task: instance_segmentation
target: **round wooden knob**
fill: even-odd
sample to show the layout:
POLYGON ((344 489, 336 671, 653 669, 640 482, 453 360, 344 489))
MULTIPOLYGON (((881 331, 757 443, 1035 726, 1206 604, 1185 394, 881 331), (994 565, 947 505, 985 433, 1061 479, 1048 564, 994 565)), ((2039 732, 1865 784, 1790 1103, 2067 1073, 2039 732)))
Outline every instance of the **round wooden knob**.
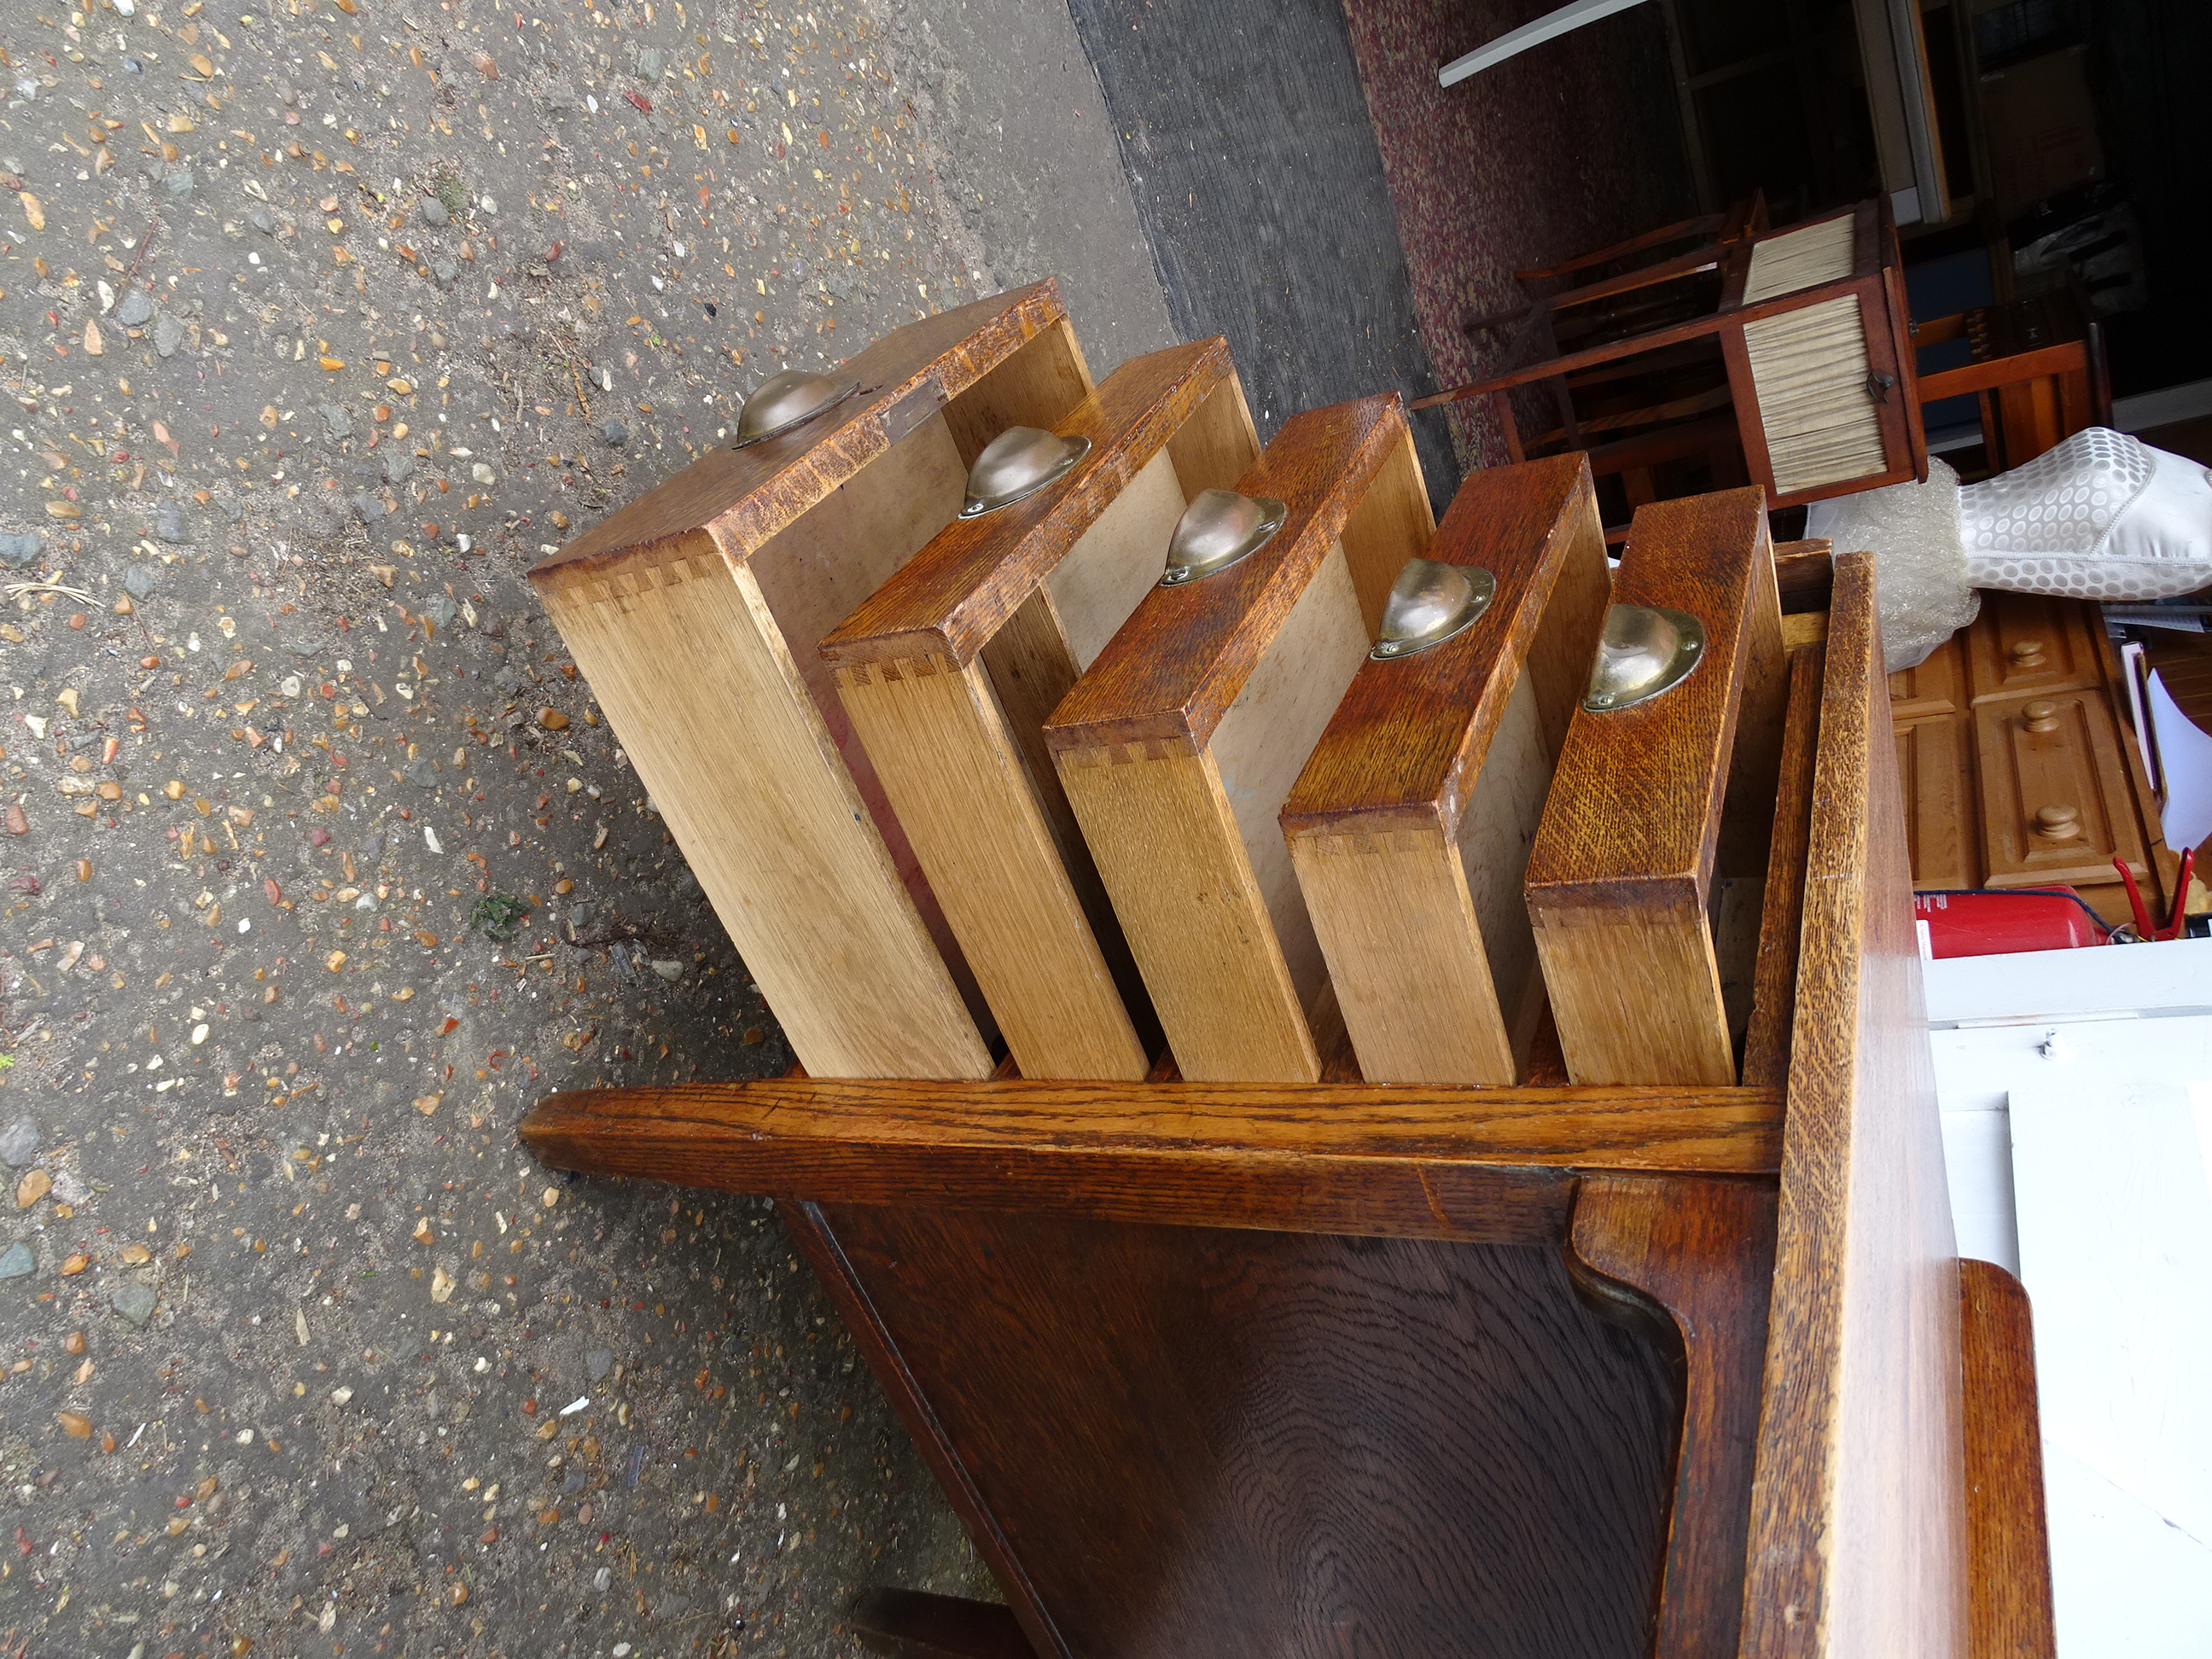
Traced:
POLYGON ((2033 732, 2051 732, 2058 729, 2057 706, 2050 701, 2037 701, 2026 705, 2023 710, 2025 729, 2033 732))
POLYGON ((2033 668, 2041 665, 2045 659, 2045 644, 2040 639, 2029 638, 2015 641, 2009 648, 2009 655, 2014 666, 2021 668, 2033 668))
POLYGON ((2080 836, 2080 815, 2077 808, 2066 803, 2042 806, 2035 814, 2035 830, 2039 836, 2051 841, 2064 842, 2078 839, 2080 836))

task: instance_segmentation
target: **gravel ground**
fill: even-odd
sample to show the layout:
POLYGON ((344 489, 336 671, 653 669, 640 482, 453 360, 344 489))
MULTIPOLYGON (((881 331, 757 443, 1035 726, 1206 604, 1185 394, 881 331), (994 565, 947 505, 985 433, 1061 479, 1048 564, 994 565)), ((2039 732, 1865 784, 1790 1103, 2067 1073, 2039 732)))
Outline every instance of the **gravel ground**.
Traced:
POLYGON ((556 1087, 761 1073, 788 1063, 781 1038, 522 577, 532 560, 723 436, 745 389, 782 366, 829 363, 911 317, 1057 270, 1097 371, 1172 337, 1091 75, 1063 9, 1029 4, 556 3, 519 10, 459 0, 18 0, 0 10, 0 1655, 849 1653, 842 1608, 868 1582, 989 1594, 959 1529, 771 1213, 757 1200, 550 1176, 514 1146, 520 1113, 556 1087))

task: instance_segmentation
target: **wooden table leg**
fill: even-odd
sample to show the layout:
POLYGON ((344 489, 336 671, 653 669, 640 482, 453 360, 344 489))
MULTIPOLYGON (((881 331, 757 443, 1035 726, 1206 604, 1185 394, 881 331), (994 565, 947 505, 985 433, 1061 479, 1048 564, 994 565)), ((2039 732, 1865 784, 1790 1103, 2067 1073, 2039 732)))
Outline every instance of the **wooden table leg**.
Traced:
POLYGON ((1764 1182, 1602 1176, 1584 1179, 1572 1218, 1567 1263, 1582 1287, 1627 1322, 1649 1327, 1654 1302, 1667 1316, 1684 1359, 1685 1402, 1652 1659, 1703 1659, 1736 1653, 1744 1585, 1745 1552, 1776 1231, 1778 1192, 1764 1182))
POLYGON ((1970 1659, 2055 1659, 2057 1650, 2031 1314, 2027 1293, 2016 1278, 1997 1264, 1963 1258, 1960 1264, 1969 1580, 1970 1659))
POLYGON ((900 1589, 875 1588, 860 1593, 850 1611, 851 1629, 864 1648, 895 1659, 1035 1659, 1036 1653, 1008 1608, 1000 1605, 900 1589))

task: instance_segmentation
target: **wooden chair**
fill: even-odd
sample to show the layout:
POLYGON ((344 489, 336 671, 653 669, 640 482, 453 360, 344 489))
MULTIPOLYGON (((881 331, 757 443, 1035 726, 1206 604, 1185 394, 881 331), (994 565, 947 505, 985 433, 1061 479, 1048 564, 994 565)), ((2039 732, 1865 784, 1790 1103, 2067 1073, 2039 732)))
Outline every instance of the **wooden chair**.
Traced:
POLYGON ((1976 308, 1914 325, 1911 337, 1915 349, 1958 339, 1968 341, 1972 355, 1968 364, 1919 375, 1917 396, 1921 406, 1966 394, 1977 396, 1989 471, 1993 473, 2017 468, 2088 426, 2111 424, 2111 400, 2100 326, 2078 289, 2063 289, 1996 305, 1976 308))
POLYGON ((1526 289, 1597 272, 1597 276, 1544 294, 1533 293, 1528 303, 1472 320, 1464 326, 1469 335, 1517 327, 1539 313, 1549 315, 1602 301, 1716 267, 1725 250, 1747 237, 1764 234, 1769 228, 1763 193, 1756 193, 1723 213, 1705 215, 1663 226, 1553 265, 1515 270, 1514 276, 1526 289), (1683 241, 1691 247, 1656 258, 1648 258, 1683 241))
MULTIPOLYGON (((1713 485, 1747 482, 1765 486, 1771 510, 1927 475, 1925 443, 1916 395, 1900 255, 1886 202, 1873 201, 1779 230, 1747 234, 1720 252, 1717 303, 1680 321, 1532 362, 1417 401, 1416 409, 1485 397, 1498 416, 1514 459, 1561 449, 1586 449, 1595 476, 1635 473, 1689 457, 1717 456, 1713 485), (1533 441, 1524 441, 1509 394, 1516 388, 1549 384, 1561 424, 1533 441)), ((1650 497, 1648 483, 1628 492, 1630 506, 1650 497)))

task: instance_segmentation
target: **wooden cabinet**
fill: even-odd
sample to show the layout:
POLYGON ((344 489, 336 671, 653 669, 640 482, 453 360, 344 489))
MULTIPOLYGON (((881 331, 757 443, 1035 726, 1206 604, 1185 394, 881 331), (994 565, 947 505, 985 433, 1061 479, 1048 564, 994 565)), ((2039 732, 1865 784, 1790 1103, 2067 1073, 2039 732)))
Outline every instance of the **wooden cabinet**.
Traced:
POLYGON ((1982 612, 1962 635, 1974 702, 2098 686, 2105 682, 2101 621, 2093 603, 2003 592, 1984 592, 1982 612))
POLYGON ((2149 873, 2134 811, 2117 723, 2100 690, 2088 689, 2045 697, 1980 704, 1973 713, 1974 745, 1981 791, 1984 884, 1994 888, 2101 882, 2116 878, 2113 859, 2124 856, 2139 881, 2149 873))
POLYGON ((2154 914, 2164 916, 2175 866, 2163 844, 2159 810, 2124 708, 2124 688, 2095 605, 2086 601, 1990 591, 1976 621, 1917 666, 1889 676, 1889 691, 1915 887, 1919 890, 2070 885, 2111 924, 2130 920, 2130 905, 2112 860, 2125 857, 2154 914))
POLYGON ((1892 719, 1904 723, 1936 715, 1958 715, 1969 702, 1966 684, 1964 659, 1955 640, 1934 653, 1922 665, 1889 675, 1892 719))
POLYGON ((1896 723, 1895 734, 1911 866, 1916 888, 1925 890, 1965 889, 1978 886, 1980 866, 1977 828, 1979 817, 1975 787, 1972 717, 1961 713, 1896 723))

